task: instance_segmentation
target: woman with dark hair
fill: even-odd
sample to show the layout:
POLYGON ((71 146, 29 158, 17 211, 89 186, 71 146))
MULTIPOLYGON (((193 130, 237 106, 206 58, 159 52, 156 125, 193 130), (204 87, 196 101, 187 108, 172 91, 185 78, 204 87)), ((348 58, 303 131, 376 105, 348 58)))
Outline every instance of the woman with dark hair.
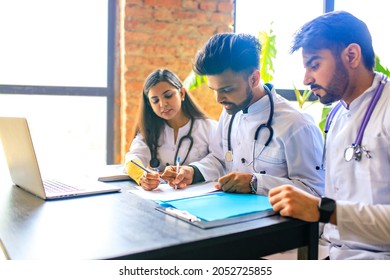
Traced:
POLYGON ((162 170, 169 165, 176 165, 178 159, 181 164, 187 164, 204 158, 209 152, 209 143, 215 133, 217 126, 217 122, 208 118, 205 114, 192 98, 190 93, 183 87, 182 83, 176 74, 166 69, 157 69, 148 76, 144 84, 141 101, 139 118, 137 128, 137 133, 125 158, 125 164, 126 170, 130 177, 141 186, 144 190, 153 190, 160 184, 160 177, 158 172, 152 173, 145 172, 130 161, 134 161, 142 166, 147 166, 156 170, 162 170))

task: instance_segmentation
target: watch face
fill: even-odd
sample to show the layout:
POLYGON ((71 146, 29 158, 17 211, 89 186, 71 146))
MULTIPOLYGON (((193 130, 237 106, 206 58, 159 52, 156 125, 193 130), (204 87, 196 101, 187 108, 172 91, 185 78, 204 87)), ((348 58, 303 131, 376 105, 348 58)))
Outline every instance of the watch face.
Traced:
POLYGON ((335 207, 335 202, 334 200, 329 198, 323 197, 321 200, 320 206, 320 210, 332 213, 334 211, 335 207))
POLYGON ((322 197, 320 201, 320 203, 318 207, 320 213, 320 217, 319 222, 328 223, 330 220, 330 218, 335 209, 336 205, 336 204, 335 200, 326 197, 322 197))

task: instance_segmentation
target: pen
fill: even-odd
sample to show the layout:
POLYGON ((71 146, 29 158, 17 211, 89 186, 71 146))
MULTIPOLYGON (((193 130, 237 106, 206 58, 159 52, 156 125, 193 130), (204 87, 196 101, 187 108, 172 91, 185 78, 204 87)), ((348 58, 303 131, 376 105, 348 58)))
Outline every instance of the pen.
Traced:
MULTIPOLYGON (((136 162, 132 160, 129 161, 141 169, 148 173, 152 173, 151 174, 155 173, 155 172, 149 169, 144 167, 136 162)), ((167 182, 161 178, 159 178, 160 182, 164 184, 168 183, 167 182)))
MULTIPOLYGON (((180 156, 178 156, 176 162, 176 173, 179 173, 180 160, 180 156)), ((177 189, 177 185, 175 185, 175 189, 177 189)))
POLYGON ((175 216, 192 222, 196 222, 201 221, 199 218, 194 215, 190 214, 188 211, 176 209, 176 208, 169 207, 165 209, 167 213, 168 213, 175 216))

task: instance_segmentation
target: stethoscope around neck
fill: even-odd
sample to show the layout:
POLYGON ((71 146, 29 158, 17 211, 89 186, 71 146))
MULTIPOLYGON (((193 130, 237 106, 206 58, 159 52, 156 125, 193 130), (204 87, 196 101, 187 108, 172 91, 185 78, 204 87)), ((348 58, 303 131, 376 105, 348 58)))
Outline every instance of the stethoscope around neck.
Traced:
MULTIPOLYGON (((268 88, 267 84, 263 86, 267 95, 268 95, 270 106, 270 110, 268 119, 266 123, 260 124, 257 128, 255 132, 254 138, 253 155, 253 168, 256 173, 254 162, 256 156, 255 153, 255 145, 261 130, 264 129, 268 130, 269 134, 267 139, 264 145, 263 149, 268 146, 271 141, 273 137, 273 129, 271 125, 274 113, 274 104, 270 89, 268 88)), ((228 163, 229 162, 233 161, 233 150, 231 144, 231 134, 233 121, 235 117, 236 113, 234 114, 233 114, 230 120, 228 130, 228 150, 225 155, 225 159, 228 163)), ((271 88, 273 87, 270 84, 271 88)))
MULTIPOLYGON (((176 162, 178 158, 178 154, 183 142, 186 140, 189 141, 189 146, 186 155, 182 161, 180 162, 181 164, 185 162, 188 157, 194 143, 193 138, 191 135, 193 127, 194 121, 193 117, 190 120, 190 127, 189 131, 186 135, 181 137, 179 140, 173 161, 174 164, 176 162)), ((151 150, 151 159, 149 163, 149 164, 152 168, 156 168, 160 166, 160 162, 157 158, 157 144, 154 144, 152 149, 151 150)))
MULTIPOLYGON (((361 124, 358 131, 357 136, 355 140, 352 144, 345 148, 344 153, 344 159, 348 162, 352 160, 359 161, 362 159, 362 155, 364 152, 367 158, 371 158, 372 157, 369 151, 366 147, 362 145, 362 141, 365 129, 370 119, 372 113, 381 95, 387 81, 387 76, 383 74, 374 94, 371 99, 364 116, 361 124)), ((341 102, 338 102, 328 115, 324 131, 325 136, 324 143, 321 166, 316 166, 316 170, 325 170, 326 143, 327 135, 333 120, 337 112, 340 108, 342 104, 341 102)))

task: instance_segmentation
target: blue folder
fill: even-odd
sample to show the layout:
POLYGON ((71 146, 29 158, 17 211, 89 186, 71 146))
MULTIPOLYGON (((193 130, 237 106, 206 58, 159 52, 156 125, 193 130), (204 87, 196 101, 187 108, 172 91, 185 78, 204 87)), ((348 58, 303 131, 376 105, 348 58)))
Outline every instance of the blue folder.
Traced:
POLYGON ((169 207, 187 211, 189 213, 201 219, 201 222, 192 222, 193 224, 197 224, 205 228, 251 220, 256 218, 273 215, 272 207, 267 196, 248 194, 242 194, 219 192, 214 192, 209 194, 187 198, 174 200, 160 201, 160 206, 158 210, 163 211, 169 207))

